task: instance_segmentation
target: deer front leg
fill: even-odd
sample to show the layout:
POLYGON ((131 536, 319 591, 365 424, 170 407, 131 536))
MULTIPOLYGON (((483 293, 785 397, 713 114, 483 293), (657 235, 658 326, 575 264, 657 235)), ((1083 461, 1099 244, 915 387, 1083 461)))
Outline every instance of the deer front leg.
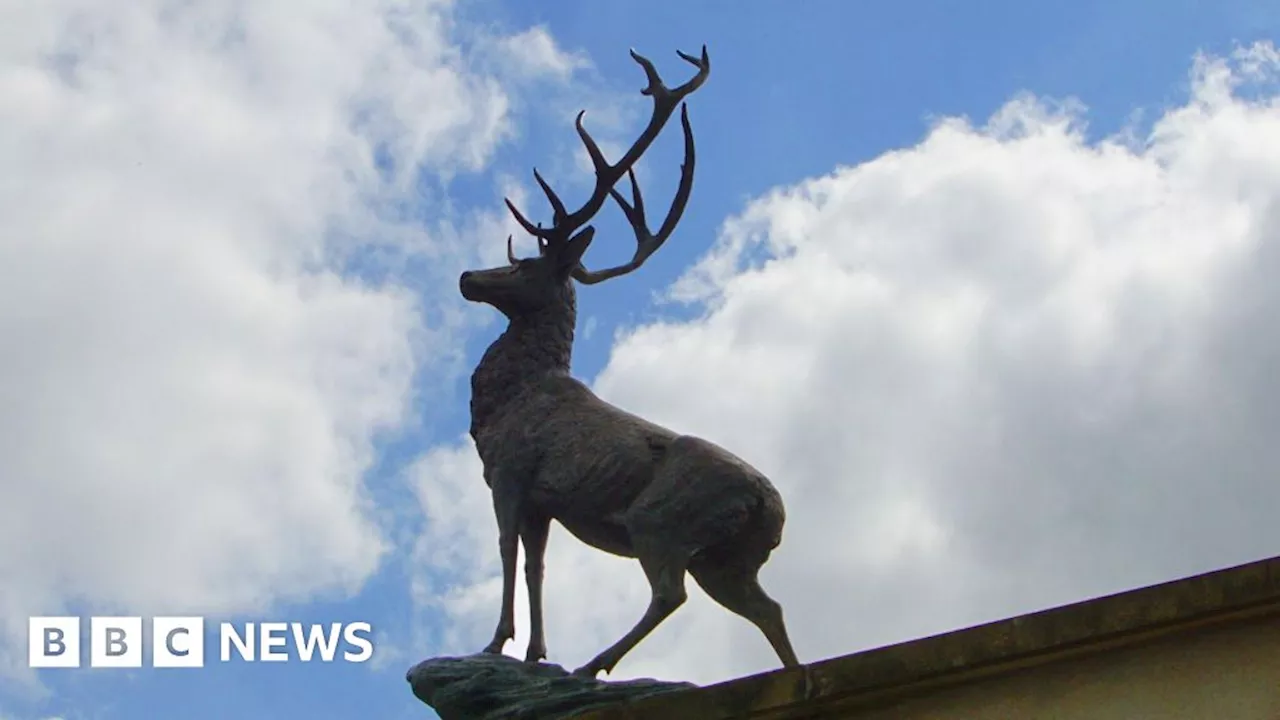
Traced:
POLYGON ((544 559, 550 524, 549 519, 540 514, 526 514, 521 525, 521 536, 525 550, 525 571, 530 613, 530 637, 525 662, 536 662, 547 657, 543 625, 542 594, 544 559))
POLYGON ((507 640, 515 637, 514 611, 515 580, 518 546, 521 504, 519 495, 509 482, 493 482, 492 491, 499 538, 499 552, 502 566, 503 586, 500 616, 492 641, 483 649, 485 653, 500 654, 507 640))

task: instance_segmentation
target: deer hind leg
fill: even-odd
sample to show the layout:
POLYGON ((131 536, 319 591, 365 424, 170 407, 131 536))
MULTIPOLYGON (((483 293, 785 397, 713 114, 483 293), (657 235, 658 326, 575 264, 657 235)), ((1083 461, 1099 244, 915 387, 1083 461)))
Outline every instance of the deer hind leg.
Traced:
POLYGON ((651 600, 644 614, 637 624, 619 640, 572 674, 580 676, 594 677, 601 671, 610 672, 620 660, 663 621, 685 602, 687 596, 684 579, 689 560, 689 552, 670 546, 670 541, 657 538, 637 538, 633 536, 633 548, 651 586, 651 600))
POLYGON ((780 605, 766 594, 758 580, 758 568, 750 569, 735 565, 721 566, 696 564, 689 569, 695 580, 711 598, 727 609, 747 619, 760 629, 786 668, 797 666, 799 662, 789 639, 780 605))
POLYGON ((547 656, 543 624, 542 593, 544 566, 544 557, 549 533, 550 521, 546 516, 538 515, 527 515, 521 525, 521 537, 525 551, 525 572, 529 603, 530 617, 530 637, 525 660, 529 662, 537 662, 547 656))

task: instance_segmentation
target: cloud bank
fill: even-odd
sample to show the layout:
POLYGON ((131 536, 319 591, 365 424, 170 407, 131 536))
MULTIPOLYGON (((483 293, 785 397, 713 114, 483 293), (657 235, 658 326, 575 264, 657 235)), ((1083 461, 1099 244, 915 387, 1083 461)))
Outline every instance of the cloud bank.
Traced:
MULTIPOLYGON (((456 173, 481 170, 510 131, 510 94, 522 81, 561 78, 575 66, 540 29, 523 32, 520 77, 475 69, 447 1, 314 2, 298 0, 198 3, 46 1, 11 6, 0 35, 0 154, 6 171, 0 181, 0 508, 0 676, 25 674, 26 617, 86 607, 132 613, 257 611, 275 602, 355 590, 375 570, 387 546, 364 479, 379 437, 407 422, 414 373, 430 366, 447 343, 450 321, 421 312, 446 303, 440 280, 473 253, 454 225, 468 221, 441 201, 441 184, 456 173), (434 220, 426 228, 403 212, 411 204, 434 220), (406 268, 415 268, 413 293, 397 284, 406 268)), ((471 50, 510 46, 504 37, 470 34, 471 50)))

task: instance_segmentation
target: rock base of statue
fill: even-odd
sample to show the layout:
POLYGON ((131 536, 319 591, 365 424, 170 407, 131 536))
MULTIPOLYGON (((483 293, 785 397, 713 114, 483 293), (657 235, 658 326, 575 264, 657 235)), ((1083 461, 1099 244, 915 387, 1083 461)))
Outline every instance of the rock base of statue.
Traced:
POLYGON ((443 657, 424 660, 409 670, 406 677, 415 696, 435 710, 443 720, 489 720, 522 718, 544 720, 557 720, 609 705, 629 702, 664 693, 697 687, 691 683, 669 682, 647 679, 611 682, 597 679, 573 676, 561 666, 547 663, 528 663, 505 655, 483 654, 461 657, 443 657))

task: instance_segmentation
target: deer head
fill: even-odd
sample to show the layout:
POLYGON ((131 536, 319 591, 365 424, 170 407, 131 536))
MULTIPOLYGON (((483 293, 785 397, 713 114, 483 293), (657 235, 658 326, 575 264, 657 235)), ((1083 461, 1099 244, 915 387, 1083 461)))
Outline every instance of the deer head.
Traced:
POLYGON ((509 199, 504 200, 518 223, 537 239, 539 251, 536 257, 521 259, 514 255, 511 235, 507 240, 508 265, 462 273, 459 290, 467 301, 490 304, 512 320, 572 301, 572 280, 589 285, 635 271, 667 240, 681 217, 691 192, 695 160, 694 144, 686 106, 681 102, 704 83, 711 68, 705 45, 699 58, 677 51, 680 57, 699 69, 693 78, 673 90, 666 87, 651 61, 632 50, 630 55, 645 72, 648 84, 641 92, 653 99, 652 117, 638 138, 618 162, 610 164, 581 122, 585 111, 579 112, 574 124, 594 167, 595 187, 586 203, 571 213, 535 168, 534 176, 553 210, 552 226, 546 229, 529 221, 509 199), (648 228, 643 201, 632 167, 660 133, 678 104, 681 108, 685 153, 679 186, 666 218, 656 234, 648 228), (634 230, 637 245, 633 258, 625 264, 597 271, 588 270, 581 261, 594 236, 594 228, 586 224, 600 211, 607 195, 613 197, 634 230), (625 173, 630 179, 632 198, 630 204, 613 188, 625 173))

